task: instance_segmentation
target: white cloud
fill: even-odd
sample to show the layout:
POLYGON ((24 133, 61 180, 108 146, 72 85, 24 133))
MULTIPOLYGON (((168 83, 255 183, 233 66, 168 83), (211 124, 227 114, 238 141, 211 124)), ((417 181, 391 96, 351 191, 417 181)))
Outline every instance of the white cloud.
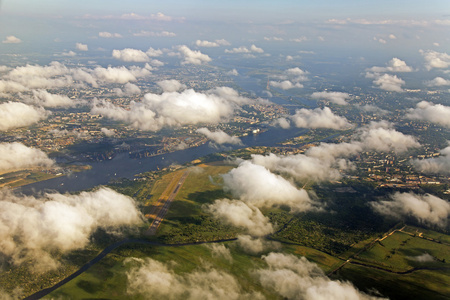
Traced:
POLYGON ((177 273, 166 265, 153 259, 147 258, 146 260, 138 259, 127 259, 125 263, 133 263, 134 266, 127 273, 128 284, 127 285, 127 293, 133 296, 139 295, 145 298, 178 299, 194 300, 203 299, 228 299, 232 300, 245 299, 249 299, 260 300, 264 299, 263 295, 257 292, 245 293, 236 278, 229 274, 210 267, 195 270, 190 273, 177 273))
POLYGON ((375 74, 376 79, 372 82, 376 85, 381 89, 384 90, 394 92, 403 92, 403 90, 401 86, 405 84, 405 81, 395 75, 383 74, 385 75, 377 75, 375 74))
POLYGON ((445 86, 446 86, 450 85, 450 80, 445 79, 441 77, 435 77, 433 80, 429 81, 426 82, 426 85, 430 87, 445 86))
POLYGON ((303 88, 303 85, 299 83, 295 83, 295 84, 288 80, 286 80, 281 82, 271 81, 269 82, 271 86, 285 90, 288 90, 294 88, 303 88))
POLYGON ((146 54, 150 57, 158 57, 162 55, 163 54, 162 50, 158 49, 155 49, 151 47, 146 51, 146 54))
POLYGON ((110 137, 115 135, 115 131, 113 129, 101 128, 101 131, 105 136, 110 137))
POLYGON ((450 174, 450 146, 440 150, 440 156, 438 157, 423 159, 422 160, 416 159, 411 161, 412 165, 419 171, 424 173, 439 174, 450 174))
POLYGON ((112 52, 112 56, 116 59, 121 60, 127 62, 148 62, 149 58, 146 53, 140 50, 130 48, 126 48, 122 50, 113 50, 112 52))
POLYGON ((77 105, 77 102, 64 95, 52 94, 42 89, 38 89, 36 90, 32 90, 32 97, 24 95, 21 95, 21 97, 25 102, 45 107, 72 107, 77 105))
POLYGON ((372 297, 359 291, 350 282, 333 281, 326 277, 318 266, 314 263, 309 262, 305 257, 297 257, 291 254, 271 253, 262 257, 267 264, 267 268, 260 269, 253 271, 264 288, 268 288, 276 292, 282 297, 286 299, 321 300, 342 300, 346 299, 359 300, 381 299, 376 297, 372 297))
POLYGON ((203 209, 225 224, 232 225, 243 229, 248 233, 254 236, 262 236, 273 233, 274 229, 268 218, 264 216, 258 208, 252 205, 239 200, 217 199, 214 203, 204 206, 203 209))
POLYGON ((234 110, 239 106, 250 102, 252 100, 240 96, 235 90, 225 87, 210 90, 203 93, 198 93, 191 89, 186 90, 182 92, 166 92, 160 95, 156 94, 146 94, 141 102, 132 102, 128 111, 124 109, 107 102, 95 102, 92 111, 94 113, 102 114, 106 117, 125 122, 136 128, 155 131, 160 129, 165 126, 180 126, 189 124, 208 123, 216 123, 227 120, 234 114, 234 110))
POLYGON ((118 96, 126 96, 139 94, 141 93, 141 89, 136 85, 131 83, 126 83, 123 88, 124 89, 116 88, 114 90, 118 96))
POLYGON ((212 42, 205 40, 198 40, 195 42, 196 46, 201 47, 219 47, 220 45, 216 42, 212 42))
POLYGON ((0 131, 4 131, 15 128, 28 126, 38 122, 39 121, 46 118, 49 114, 43 108, 39 108, 21 103, 15 102, 8 102, 0 104, 0 131))
POLYGON ((398 38, 393 34, 389 34, 388 38, 389 36, 389 40, 390 39, 394 40, 398 38))
POLYGON ((80 51, 88 51, 88 46, 85 44, 80 43, 76 43, 76 49, 80 51))
POLYGON ((294 42, 300 43, 309 40, 304 36, 302 36, 298 38, 293 38, 289 39, 289 41, 294 42))
POLYGON ((258 207, 287 206, 294 212, 303 211, 313 209, 313 203, 308 194, 304 189, 297 189, 293 184, 282 177, 274 174, 264 167, 253 163, 249 161, 244 161, 236 168, 231 170, 229 173, 222 175, 224 182, 224 190, 231 193, 235 197, 250 205, 258 207))
POLYGON ((140 32, 132 34, 134 35, 132 36, 145 37, 174 37, 177 35, 173 32, 165 31, 158 32, 148 31, 141 30, 140 32))
POLYGON ((181 64, 191 64, 200 65, 204 63, 207 63, 211 61, 211 59, 208 55, 204 54, 199 51, 194 51, 190 49, 187 46, 183 45, 178 47, 178 50, 184 59, 181 64))
POLYGON ((311 96, 311 98, 319 100, 327 100, 333 103, 335 103, 341 105, 346 105, 348 104, 347 100, 350 99, 350 95, 348 93, 338 92, 329 92, 323 91, 325 92, 314 92, 311 96))
POLYGON ((233 261, 233 258, 231 254, 230 249, 225 246, 224 244, 214 243, 212 244, 205 244, 205 245, 209 250, 210 248, 211 253, 214 258, 222 258, 226 260, 230 263, 234 262, 233 261))
POLYGON ((274 37, 264 37, 264 40, 269 41, 283 41, 284 39, 280 37, 272 36, 274 37))
POLYGON ((234 70, 231 70, 225 74, 232 76, 238 76, 239 74, 237 70, 236 69, 232 69, 234 70))
POLYGON ((237 48, 234 48, 230 50, 229 49, 225 49, 225 53, 260 53, 264 53, 264 50, 252 44, 250 48, 244 47, 246 46, 241 46, 237 48))
POLYGON ((358 130, 354 140, 349 143, 339 143, 335 144, 327 143, 322 143, 318 146, 310 148, 303 154, 280 156, 274 154, 270 154, 266 156, 258 155, 252 155, 252 163, 263 166, 273 172, 279 173, 300 181, 305 182, 311 181, 318 182, 324 181, 337 180, 341 178, 341 174, 339 170, 344 170, 353 169, 353 165, 347 158, 355 155, 364 151, 392 151, 401 152, 421 145, 411 136, 405 135, 393 129, 391 124, 384 122, 372 123, 371 125, 358 130))
POLYGON ((399 153, 404 152, 411 148, 419 147, 420 145, 417 141, 415 137, 401 133, 392 128, 392 124, 385 121, 379 122, 371 122, 369 126, 360 130, 359 133, 359 137, 361 140, 365 149, 385 152, 392 151, 399 153))
POLYGON ((420 50, 421 55, 424 57, 425 61, 425 65, 428 70, 430 70, 434 68, 446 68, 450 67, 450 55, 446 53, 441 53, 436 51, 430 50, 420 50))
POLYGON ((221 130, 218 130, 214 132, 211 132, 208 128, 204 127, 200 128, 195 131, 204 135, 209 139, 218 144, 231 144, 242 145, 242 141, 236 136, 231 136, 221 130))
POLYGON ((20 39, 16 37, 11 35, 12 36, 7 36, 2 42, 2 43, 9 44, 14 44, 23 42, 20 40, 22 39, 20 39))
POLYGON ((373 209, 379 213, 386 216, 390 216, 398 219, 402 219, 406 217, 413 217, 423 223, 435 225, 442 227, 445 227, 448 223, 448 219, 450 215, 450 203, 438 197, 429 194, 421 195, 410 193, 400 193, 398 192, 390 196, 392 201, 388 201, 370 202, 373 209))
POLYGON ((20 143, 15 142, 13 143, 0 143, 0 171, 14 170, 18 169, 22 169, 30 167, 40 166, 45 167, 50 167, 54 165, 54 161, 48 158, 48 157, 45 153, 38 149, 28 147, 20 143))
POLYGON ((89 237, 97 228, 112 229, 117 230, 120 226, 136 225, 142 223, 142 217, 136 206, 135 202, 130 198, 107 188, 101 188, 93 192, 83 192, 78 195, 60 194, 55 193, 47 194, 41 198, 37 198, 30 196, 17 196, 5 190, 0 192, 0 252, 18 265, 24 262, 33 262, 38 272, 56 268, 59 264, 52 254, 65 252, 85 247, 89 242, 89 237))
POLYGON ((136 81, 138 78, 147 76, 151 74, 149 70, 151 67, 147 65, 143 68, 133 66, 129 68, 123 67, 107 67, 109 68, 98 67, 91 69, 83 67, 81 68, 70 68, 63 64, 58 62, 51 62, 48 66, 28 65, 14 68, 7 74, 2 77, 7 80, 0 80, 0 91, 7 92, 20 92, 29 89, 46 89, 73 86, 83 86, 86 82, 94 87, 98 87, 98 82, 117 83, 124 84, 131 81, 136 81))
POLYGON ((333 113, 330 108, 324 107, 323 109, 317 108, 313 110, 306 109, 302 109, 296 110, 295 114, 289 117, 294 123, 296 127, 303 128, 328 128, 340 130, 341 129, 348 129, 352 127, 352 126, 345 117, 338 116, 333 113))
POLYGON ((406 62, 394 57, 388 62, 386 67, 375 67, 377 66, 368 69, 368 71, 379 73, 384 72, 412 72, 413 68, 407 65, 406 62))
POLYGON ((425 120, 435 124, 450 128, 450 107, 439 104, 434 104, 430 102, 424 101, 420 101, 422 102, 417 103, 416 108, 412 108, 407 111, 406 118, 420 120, 425 120))
POLYGON ((260 237, 253 237, 249 235, 238 235, 236 243, 244 252, 254 255, 260 254, 264 252, 278 250, 281 248, 281 244, 274 241, 270 241, 260 237))
POLYGON ((106 38, 122 38, 123 36, 121 34, 117 33, 104 32, 100 32, 98 33, 99 37, 106 38))
POLYGON ((160 12, 156 13, 158 14, 151 14, 150 17, 151 20, 164 21, 169 22, 174 20, 174 18, 170 16, 168 16, 160 12))
POLYGON ((77 55, 76 52, 72 51, 67 51, 69 52, 63 52, 62 51, 61 56, 73 57, 77 55))
POLYGON ((171 80, 166 80, 158 81, 157 84, 164 92, 175 92, 186 89, 186 85, 179 82, 178 80, 173 79, 171 80))

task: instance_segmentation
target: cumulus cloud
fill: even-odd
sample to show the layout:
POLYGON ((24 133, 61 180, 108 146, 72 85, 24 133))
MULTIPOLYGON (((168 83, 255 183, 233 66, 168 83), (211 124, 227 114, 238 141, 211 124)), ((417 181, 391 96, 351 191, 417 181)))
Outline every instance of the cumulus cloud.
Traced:
POLYGON ((422 102, 417 103, 416 108, 412 108, 407 111, 406 118, 418 120, 424 120, 436 124, 450 128, 450 106, 445 106, 441 104, 434 104, 430 102, 424 101, 420 101, 422 102))
POLYGON ((99 83, 119 83, 124 84, 131 81, 135 81, 139 78, 147 76, 151 74, 149 64, 142 68, 134 66, 129 68, 123 67, 109 67, 105 68, 98 66, 92 69, 83 67, 81 68, 71 68, 59 62, 51 62, 48 66, 31 65, 21 66, 13 69, 2 77, 5 78, 0 81, 0 91, 7 92, 18 92, 25 91, 29 89, 46 89, 89 84, 97 88, 99 83))
POLYGON ((222 258, 226 260, 231 263, 233 262, 233 258, 231 254, 230 249, 225 246, 224 244, 215 243, 213 244, 205 244, 205 245, 211 252, 213 257, 216 258, 222 258))
POLYGON ((284 90, 288 90, 294 88, 303 88, 303 85, 299 83, 295 83, 295 84, 288 80, 281 81, 283 82, 270 81, 270 85, 276 88, 279 88, 284 90))
POLYGON ((352 141, 348 143, 339 143, 335 144, 327 143, 322 143, 315 147, 308 149, 305 154, 287 155, 280 155, 270 154, 265 156, 261 155, 252 155, 252 163, 263 166, 272 172, 276 172, 302 182, 312 181, 316 182, 336 180, 340 179, 342 175, 339 170, 346 170, 353 169, 353 165, 348 158, 364 151, 392 151, 401 152, 421 145, 411 136, 405 135, 392 128, 392 124, 381 122, 372 124, 359 130, 352 141))
POLYGON ((434 68, 446 68, 450 67, 450 55, 446 53, 442 53, 432 50, 420 50, 421 55, 424 57, 425 61, 425 65, 428 70, 430 70, 434 68))
POLYGON ((395 75, 384 74, 382 75, 376 75, 376 79, 372 82, 376 85, 381 89, 386 91, 397 92, 403 92, 403 90, 401 86, 405 84, 405 81, 395 75))
POLYGON ((375 67, 377 66, 368 69, 368 71, 379 73, 386 72, 412 72, 413 68, 407 65, 406 62, 394 57, 388 62, 386 67, 375 67))
POLYGON ((196 46, 201 47, 214 47, 225 46, 230 45, 230 43, 224 39, 219 39, 221 40, 216 40, 213 42, 205 40, 198 40, 195 42, 196 46))
POLYGON ((0 171, 13 170, 39 166, 42 167, 50 167, 54 165, 54 161, 48 158, 48 156, 42 151, 38 149, 28 147, 20 143, 15 142, 13 143, 0 143, 0 171))
POLYGON ((164 80, 157 82, 157 85, 165 92, 175 92, 186 89, 186 85, 178 81, 178 80, 173 79, 171 80, 164 80))
POLYGON ((428 253, 424 253, 424 254, 417 256, 412 256, 414 257, 408 256, 407 258, 411 260, 423 263, 431 262, 435 261, 435 258, 429 254, 428 253))
POLYGON ((450 174, 450 146, 440 150, 440 156, 438 157, 429 158, 420 160, 416 159, 411 161, 412 165, 419 171, 424 173, 437 174, 450 174))
POLYGON ((201 93, 189 89, 182 92, 166 92, 160 95, 148 93, 141 102, 132 102, 129 109, 127 110, 104 101, 95 102, 91 111, 96 114, 101 114, 109 118, 125 122, 138 129, 155 131, 160 129, 165 126, 180 126, 189 124, 208 123, 217 123, 228 119, 233 115, 236 108, 241 105, 250 103, 250 99, 240 96, 235 90, 225 87, 217 88, 201 93))
POLYGON ((209 139, 213 141, 218 144, 231 144, 242 145, 242 141, 236 136, 231 136, 221 130, 218 130, 214 132, 211 132, 208 128, 204 127, 200 128, 195 131, 204 135, 209 139))
POLYGON ((333 281, 326 277, 317 265, 308 261, 305 257, 297 257, 291 254, 272 253, 262 257, 267 264, 267 268, 259 269, 254 272, 263 287, 271 289, 286 299, 294 299, 315 300, 320 299, 339 300, 350 299, 361 300, 378 299, 380 298, 370 296, 359 291, 350 282, 333 281))
POLYGON ((148 62, 149 58, 146 53, 140 50, 130 48, 126 48, 122 50, 113 50, 112 53, 113 58, 123 61, 128 62, 148 62))
POLYGON ((391 123, 384 121, 379 122, 371 122, 369 126, 360 130, 359 135, 365 149, 385 152, 392 151, 399 153, 404 152, 411 148, 419 147, 420 145, 414 137, 409 135, 406 135, 400 132, 396 131, 391 123))
POLYGON ((341 105, 346 105, 348 104, 347 100, 350 99, 350 95, 348 93, 338 92, 329 92, 323 91, 325 92, 314 92, 311 96, 311 98, 319 100, 327 100, 333 103, 335 103, 341 105))
POLYGON ((7 36, 2 42, 2 43, 9 44, 14 44, 23 42, 20 40, 22 39, 20 39, 16 37, 11 35, 12 36, 7 36))
POLYGON ((116 88, 114 90, 118 96, 126 96, 139 94, 141 93, 141 89, 136 85, 131 83, 126 83, 123 88, 124 89, 116 88))
POLYGON ((76 49, 80 51, 88 51, 88 46, 85 44, 80 43, 76 43, 76 49))
POLYGON ((238 76, 239 74, 237 70, 236 69, 232 69, 234 70, 231 70, 225 74, 232 76, 238 76))
POLYGON ((61 56, 72 57, 76 56, 77 55, 76 52, 72 51, 67 51, 69 52, 63 52, 62 51, 61 56))
POLYGON ((246 232, 254 236, 262 236, 273 233, 274 229, 268 218, 264 216, 258 208, 250 204, 247 204, 240 200, 216 199, 214 203, 203 207, 203 209, 225 224, 232 225, 241 228, 246 232))
POLYGON ((270 241, 260 237, 253 237, 249 235, 239 235, 236 242, 239 247, 245 252, 254 255, 260 254, 264 252, 278 250, 281 248, 281 244, 274 241, 270 241))
POLYGON ((323 109, 317 108, 313 110, 307 109, 302 109, 296 110, 295 114, 289 117, 295 125, 296 127, 303 128, 319 128, 344 129, 348 129, 352 127, 352 126, 345 117, 338 116, 333 113, 330 108, 324 107, 323 109))
POLYGON ((174 37, 177 35, 173 32, 165 31, 157 32, 141 30, 140 32, 132 34, 134 35, 132 36, 145 37, 174 37))
POLYGON ((127 277, 128 281, 127 292, 131 295, 140 295, 146 298, 181 299, 193 300, 202 299, 229 299, 233 300, 244 299, 251 299, 260 300, 264 299, 263 295, 257 292, 245 293, 237 280, 230 274, 211 268, 200 268, 189 273, 177 273, 166 265, 153 259, 147 258, 146 260, 140 259, 127 259, 125 263, 136 265, 127 272, 127 277))
POLYGON ((244 46, 237 47, 230 50, 229 49, 225 49, 225 53, 248 53, 246 54, 253 53, 264 53, 264 51, 263 49, 258 47, 253 44, 248 48, 244 46))
POLYGON ((142 217, 136 206, 135 202, 130 198, 107 188, 101 188, 96 191, 90 192, 83 192, 78 195, 60 194, 55 193, 47 194, 41 198, 37 198, 30 196, 17 196, 6 190, 0 191, 0 251, 16 265, 26 262, 33 262, 39 272, 55 268, 59 264, 54 257, 53 253, 60 253, 82 248, 88 244, 90 235, 98 228, 111 229, 117 230, 122 226, 136 225, 142 223, 142 217))
POLYGON ((231 193, 235 197, 250 205, 258 207, 287 206, 294 212, 305 211, 313 208, 314 203, 305 190, 296 188, 292 183, 280 176, 272 173, 266 168, 260 165, 256 165, 250 161, 244 161, 236 168, 231 170, 229 173, 222 175, 224 183, 224 190, 231 193))
POLYGON ((123 36, 121 34, 117 33, 104 32, 100 32, 98 33, 99 37, 106 38, 122 38, 123 36))
POLYGON ((430 87, 445 86, 446 86, 450 85, 450 80, 445 79, 441 77, 437 77, 430 81, 425 82, 427 83, 425 84, 430 87))
POLYGON ((115 135, 115 131, 113 129, 101 128, 101 131, 105 136, 110 137, 115 135))
POLYGON ((43 108, 39 108, 21 103, 15 102, 8 102, 0 104, 0 131, 5 131, 14 128, 22 127, 31 125, 41 120, 46 118, 49 114, 43 108))
POLYGON ((383 215, 393 217, 399 219, 403 219, 406 217, 413 217, 422 223, 434 225, 441 227, 447 226, 450 213, 450 203, 438 197, 429 194, 421 195, 410 193, 400 193, 398 192, 390 196, 391 201, 370 202, 371 205, 375 211, 383 215))
POLYGON ((45 107, 53 107, 51 108, 60 107, 72 107, 77 105, 77 102, 73 101, 69 97, 64 95, 52 94, 42 89, 32 90, 32 96, 22 95, 21 96, 24 101, 28 103, 34 104, 45 107))
POLYGON ((269 84, 274 87, 279 88, 286 90, 294 88, 303 88, 303 85, 299 83, 308 80, 307 74, 309 74, 308 72, 301 69, 297 67, 286 70, 283 74, 272 76, 282 81, 270 81, 269 84))
POLYGON ((211 58, 207 55, 200 52, 201 51, 196 51, 189 49, 186 45, 178 46, 178 50, 181 55, 182 55, 183 59, 182 64, 192 64, 199 65, 210 62, 211 58))
POLYGON ((151 47, 146 51, 146 54, 150 57, 158 57, 162 55, 163 54, 162 50, 158 49, 155 49, 151 47))

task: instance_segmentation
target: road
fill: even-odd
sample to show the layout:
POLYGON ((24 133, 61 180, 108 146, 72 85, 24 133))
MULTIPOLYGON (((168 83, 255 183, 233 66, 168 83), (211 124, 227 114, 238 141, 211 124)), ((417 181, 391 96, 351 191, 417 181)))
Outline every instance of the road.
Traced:
POLYGON ((179 179, 177 180, 178 177, 175 177, 160 197, 149 215, 146 215, 150 218, 153 218, 153 221, 149 228, 144 235, 150 236, 156 234, 156 232, 168 211, 169 208, 172 202, 175 198, 185 181, 189 174, 189 171, 185 171, 179 179), (167 196, 165 195, 170 194, 167 196))

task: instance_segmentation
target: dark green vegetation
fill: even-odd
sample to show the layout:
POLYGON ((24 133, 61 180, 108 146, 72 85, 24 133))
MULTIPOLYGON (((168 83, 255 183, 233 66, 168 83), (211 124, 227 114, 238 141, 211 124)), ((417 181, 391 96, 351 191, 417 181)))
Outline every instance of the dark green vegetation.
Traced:
POLYGON ((347 264, 339 270, 335 278, 351 280, 360 289, 371 287, 376 289, 385 295, 389 295, 393 299, 448 299, 450 295, 450 266, 448 262, 450 258, 450 244, 446 243, 450 236, 416 227, 406 226, 405 228, 392 234, 355 257, 351 264, 347 264))
MULTIPOLYGON (((271 208, 262 211, 278 229, 268 239, 281 242, 281 247, 275 251, 303 256, 318 264, 326 274, 332 273, 332 279, 350 280, 361 290, 366 292, 375 289, 391 299, 444 299, 449 293, 450 272, 449 268, 450 236, 443 232, 427 230, 420 227, 407 226, 380 241, 388 233, 403 227, 398 221, 385 219, 374 213, 368 203, 385 197, 394 190, 381 189, 353 180, 344 179, 341 183, 310 185, 308 189, 315 192, 315 198, 323 204, 323 210, 294 214, 283 208, 271 208), (410 259, 427 253, 434 259, 422 263, 410 259)), ((212 268, 231 275, 241 284, 244 292, 258 291, 270 299, 279 299, 269 290, 263 289, 252 274, 253 270, 264 265, 260 255, 248 255, 234 241, 217 243, 229 249, 233 263, 224 257, 214 255, 210 245, 195 245, 175 246, 181 243, 194 243, 235 238, 243 230, 221 223, 203 210, 203 206, 221 198, 232 198, 222 190, 222 175, 234 167, 222 161, 190 167, 190 173, 155 236, 147 239, 167 244, 167 246, 155 246, 143 244, 125 244, 112 252, 82 275, 50 294, 48 298, 95 299, 104 298, 122 299, 126 298, 145 299, 143 295, 137 296, 128 294, 127 272, 139 263, 130 258, 146 259, 150 258, 171 266, 176 274, 186 274, 190 272, 212 268)), ((98 254, 102 249, 122 238, 99 231, 93 235, 88 249, 76 251, 62 257, 63 268, 36 277, 35 281, 30 281, 29 276, 24 276, 26 266, 17 270, 13 282, 25 285, 25 294, 50 286, 71 273, 98 254)), ((187 170, 176 166, 169 170, 145 173, 138 177, 146 180, 116 182, 112 185, 114 189, 137 200, 142 211, 147 213, 172 181, 187 170)), ((137 230, 125 234, 132 237, 142 237, 137 230)), ((253 152, 240 150, 241 154, 247 155, 253 152)), ((10 292, 15 287, 3 285, 10 292)), ((141 233, 148 228, 148 224, 140 229, 141 233)), ((5 283, 6 278, 0 278, 5 283)))

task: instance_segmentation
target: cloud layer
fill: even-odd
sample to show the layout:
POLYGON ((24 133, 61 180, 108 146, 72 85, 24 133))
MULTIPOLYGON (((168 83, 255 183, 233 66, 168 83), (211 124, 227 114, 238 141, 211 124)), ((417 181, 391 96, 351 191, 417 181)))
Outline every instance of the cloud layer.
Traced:
POLYGON ((272 253, 262 257, 267 264, 267 268, 256 270, 255 274, 258 278, 262 286, 273 290, 282 297, 286 299, 293 299, 316 300, 318 299, 337 300, 351 299, 358 300, 380 299, 377 297, 372 297, 359 291, 350 282, 333 281, 324 275, 320 268, 315 264, 310 262, 304 257, 299 258, 293 255, 289 255, 280 253, 272 253))
POLYGON ((0 104, 0 131, 4 131, 15 128, 27 126, 31 125, 37 122, 46 118, 49 114, 43 108, 39 108, 21 103, 15 102, 8 102, 0 104))
POLYGON ((447 226, 450 213, 450 203, 438 197, 429 194, 421 195, 410 193, 397 193, 391 195, 391 201, 386 201, 372 202, 371 205, 375 211, 383 215, 393 217, 399 219, 403 219, 406 217, 413 217, 422 223, 434 225, 441 227, 447 226))
POLYGON ((38 166, 49 167, 54 165, 54 161, 48 158, 48 156, 42 151, 38 149, 28 147, 20 143, 15 142, 13 143, 0 143, 0 171, 12 170, 38 166))
POLYGON ((91 111, 92 113, 101 114, 112 119, 125 122, 138 129, 156 131, 166 126, 180 126, 189 124, 210 123, 216 123, 226 120, 231 117, 238 106, 245 104, 250 103, 250 99, 240 96, 235 90, 225 87, 209 90, 204 93, 200 93, 190 89, 180 92, 166 92, 160 95, 156 94, 146 94, 141 102, 132 102, 129 111, 105 101, 95 103, 91 111))
POLYGON ((346 105, 348 104, 347 100, 350 99, 350 95, 348 93, 338 92, 314 92, 311 96, 311 98, 319 100, 327 100, 333 103, 341 105, 346 105))
POLYGON ((93 192, 83 192, 78 195, 48 194, 41 198, 37 198, 30 196, 17 196, 5 190, 0 192, 0 251, 16 265, 29 261, 33 263, 38 271, 43 271, 56 268, 59 264, 51 254, 55 252, 65 252, 85 247, 88 243, 90 235, 98 228, 113 229, 117 230, 121 226, 137 225, 143 221, 141 215, 132 199, 107 188, 101 188, 93 192))
POLYGON ((212 132, 207 128, 204 127, 202 128, 197 129, 197 132, 202 134, 206 136, 209 139, 218 144, 232 144, 241 145, 242 141, 236 136, 231 136, 221 130, 218 130, 214 132, 212 132))
POLYGON ((450 128, 450 107, 439 104, 434 104, 430 102, 424 101, 420 101, 422 102, 417 103, 416 108, 409 109, 406 115, 406 118, 414 119, 419 120, 425 120, 435 124, 450 128))

